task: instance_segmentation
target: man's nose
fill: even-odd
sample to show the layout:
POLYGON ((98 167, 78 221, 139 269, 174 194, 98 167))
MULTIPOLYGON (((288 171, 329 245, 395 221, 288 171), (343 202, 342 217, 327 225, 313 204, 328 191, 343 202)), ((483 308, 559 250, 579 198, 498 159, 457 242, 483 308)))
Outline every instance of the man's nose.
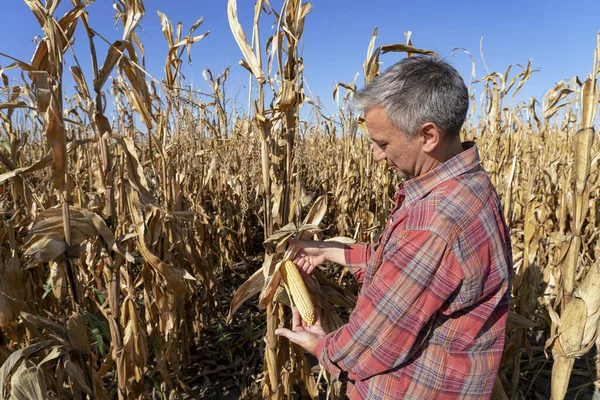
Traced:
POLYGON ((378 162, 383 160, 387 157, 385 157, 385 152, 380 149, 377 149, 374 145, 373 150, 373 160, 374 162, 378 162))

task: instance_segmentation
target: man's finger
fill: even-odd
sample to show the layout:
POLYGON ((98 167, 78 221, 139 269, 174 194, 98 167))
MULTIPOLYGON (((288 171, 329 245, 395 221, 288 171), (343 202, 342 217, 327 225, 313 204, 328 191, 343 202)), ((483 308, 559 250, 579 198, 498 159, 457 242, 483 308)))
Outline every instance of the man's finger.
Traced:
POLYGON ((306 263, 306 262, 305 258, 302 257, 298 258, 298 255, 297 257, 294 261, 294 262, 299 269, 303 269, 306 263))
POLYGON ((305 279, 308 277, 310 268, 311 266, 309 262, 304 259, 301 259, 296 265, 298 266, 298 270, 303 279, 305 279))

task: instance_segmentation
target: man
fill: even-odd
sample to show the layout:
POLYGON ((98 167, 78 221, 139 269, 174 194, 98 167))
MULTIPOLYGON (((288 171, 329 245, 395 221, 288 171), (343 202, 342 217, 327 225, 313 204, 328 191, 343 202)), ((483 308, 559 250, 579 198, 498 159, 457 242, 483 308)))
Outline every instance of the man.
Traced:
POLYGON ((275 332, 302 346, 317 357, 321 365, 337 378, 348 382, 348 396, 352 399, 478 399, 490 398, 504 346, 504 329, 508 313, 512 267, 511 245, 499 198, 486 173, 480 165, 477 147, 474 143, 461 143, 459 134, 468 110, 468 90, 455 68, 435 57, 411 57, 393 65, 356 95, 355 104, 364 111, 365 122, 373 144, 374 161, 386 161, 402 181, 396 195, 396 205, 377 243, 372 246, 362 243, 346 246, 322 242, 296 241, 292 243, 302 249, 295 260, 305 275, 324 262, 331 261, 348 267, 363 284, 356 305, 347 324, 329 334, 324 333, 318 320, 313 326, 303 325, 295 309, 292 330, 280 328, 275 332))

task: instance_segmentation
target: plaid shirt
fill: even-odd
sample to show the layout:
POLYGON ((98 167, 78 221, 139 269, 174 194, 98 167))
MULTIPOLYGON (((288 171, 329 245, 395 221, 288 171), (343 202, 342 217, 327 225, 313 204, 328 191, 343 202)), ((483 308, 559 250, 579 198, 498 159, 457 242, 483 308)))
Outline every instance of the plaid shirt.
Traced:
POLYGON ((347 323, 318 342, 317 353, 320 364, 335 377, 348 383, 349 399, 479 399, 491 397, 504 345, 504 332, 509 308, 510 282, 513 272, 510 240, 498 196, 486 173, 480 165, 477 147, 473 142, 463 143, 464 151, 423 176, 404 182, 396 195, 396 205, 385 229, 374 246, 361 243, 350 246, 344 251, 348 266, 363 267, 354 275, 363 282, 356 306, 347 323))

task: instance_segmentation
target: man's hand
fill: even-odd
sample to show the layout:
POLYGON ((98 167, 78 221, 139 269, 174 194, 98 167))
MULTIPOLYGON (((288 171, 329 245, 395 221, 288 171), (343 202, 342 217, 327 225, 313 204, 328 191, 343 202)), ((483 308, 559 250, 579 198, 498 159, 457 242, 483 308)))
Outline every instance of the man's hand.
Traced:
POLYGON ((303 321, 296 307, 293 307, 292 330, 280 328, 275 331, 275 334, 286 337, 291 341, 299 345, 305 349, 311 354, 316 355, 316 347, 319 340, 326 336, 326 332, 322 328, 319 314, 315 311, 315 323, 310 325, 303 321))
POLYGON ((317 267, 324 264, 327 260, 343 266, 346 266, 344 249, 345 247, 344 243, 304 240, 289 239, 290 245, 300 249, 293 261, 297 266, 302 277, 306 279, 313 271, 317 267))
POLYGON ((325 263, 327 259, 323 242, 302 240, 290 239, 290 244, 301 249, 296 255, 293 261, 296 265, 302 277, 305 279, 311 274, 316 267, 325 263))

